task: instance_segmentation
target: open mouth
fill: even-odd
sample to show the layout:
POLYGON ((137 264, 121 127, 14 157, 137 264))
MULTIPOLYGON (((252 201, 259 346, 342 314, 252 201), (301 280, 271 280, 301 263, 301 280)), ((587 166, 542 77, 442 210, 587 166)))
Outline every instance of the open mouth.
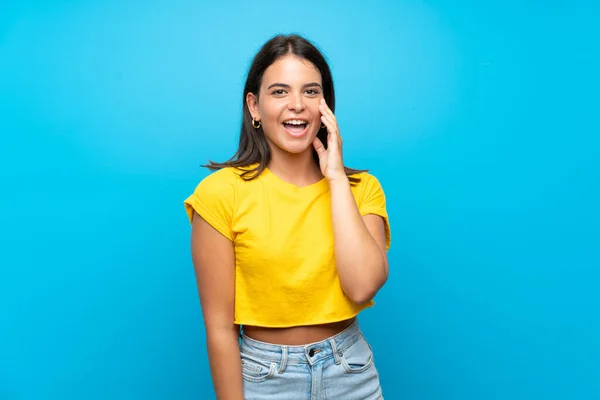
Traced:
POLYGON ((300 136, 305 133, 307 126, 308 128, 308 122, 304 120, 288 120, 283 123, 284 128, 293 136, 300 136))

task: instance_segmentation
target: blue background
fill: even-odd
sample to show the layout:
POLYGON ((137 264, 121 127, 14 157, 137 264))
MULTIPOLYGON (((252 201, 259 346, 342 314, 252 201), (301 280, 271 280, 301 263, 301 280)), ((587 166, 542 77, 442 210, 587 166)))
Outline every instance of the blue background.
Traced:
POLYGON ((385 186, 392 225, 391 275, 374 308, 361 315, 362 326, 374 348, 386 399, 545 399, 596 399, 600 397, 600 278, 599 51, 598 6, 590 2, 447 1, 286 3, 280 1, 207 3, 188 1, 3 1, 0 12, 0 399, 208 399, 213 397, 204 341, 204 332, 189 250, 189 228, 182 201, 208 172, 198 166, 209 159, 224 160, 233 154, 238 140, 242 86, 252 55, 273 34, 298 32, 313 40, 330 60, 337 88, 337 115, 344 138, 346 164, 371 170, 385 186))

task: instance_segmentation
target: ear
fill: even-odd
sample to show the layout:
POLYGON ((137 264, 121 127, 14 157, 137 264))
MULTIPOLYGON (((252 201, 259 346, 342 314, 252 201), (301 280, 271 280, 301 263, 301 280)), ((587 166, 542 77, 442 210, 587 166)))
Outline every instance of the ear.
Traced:
POLYGON ((251 115, 254 120, 260 121, 260 115, 258 105, 258 99, 256 95, 250 92, 246 95, 246 103, 251 115))

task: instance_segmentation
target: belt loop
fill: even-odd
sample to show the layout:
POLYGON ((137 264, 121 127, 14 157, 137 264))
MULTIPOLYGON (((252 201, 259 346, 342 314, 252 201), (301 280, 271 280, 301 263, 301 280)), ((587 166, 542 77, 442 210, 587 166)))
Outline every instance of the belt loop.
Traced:
POLYGON ((340 364, 341 361, 339 353, 334 339, 330 338, 329 341, 331 345, 334 358, 335 362, 335 364, 340 364))
POLYGON ((281 346, 282 348, 282 354, 280 367, 278 373, 281 374, 285 371, 287 365, 288 355, 288 347, 284 345, 285 346, 281 346))

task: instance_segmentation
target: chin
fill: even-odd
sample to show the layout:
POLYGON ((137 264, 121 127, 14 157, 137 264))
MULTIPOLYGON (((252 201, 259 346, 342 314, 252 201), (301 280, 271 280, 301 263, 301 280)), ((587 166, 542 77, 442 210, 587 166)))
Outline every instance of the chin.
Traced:
POLYGON ((274 146, 284 152, 291 154, 301 154, 307 151, 312 151, 314 138, 316 137, 316 133, 314 134, 309 134, 299 138, 290 137, 290 136, 284 133, 276 136, 269 141, 272 147, 274 146))
POLYGON ((307 144, 305 143, 299 143, 297 144, 289 144, 281 146, 280 148, 284 151, 291 154, 301 154, 313 148, 312 143, 307 144))
POLYGON ((297 155, 304 153, 313 149, 312 140, 305 138, 302 140, 290 140, 286 138, 279 138, 279 140, 271 141, 271 147, 274 151, 276 149, 285 153, 297 155))

